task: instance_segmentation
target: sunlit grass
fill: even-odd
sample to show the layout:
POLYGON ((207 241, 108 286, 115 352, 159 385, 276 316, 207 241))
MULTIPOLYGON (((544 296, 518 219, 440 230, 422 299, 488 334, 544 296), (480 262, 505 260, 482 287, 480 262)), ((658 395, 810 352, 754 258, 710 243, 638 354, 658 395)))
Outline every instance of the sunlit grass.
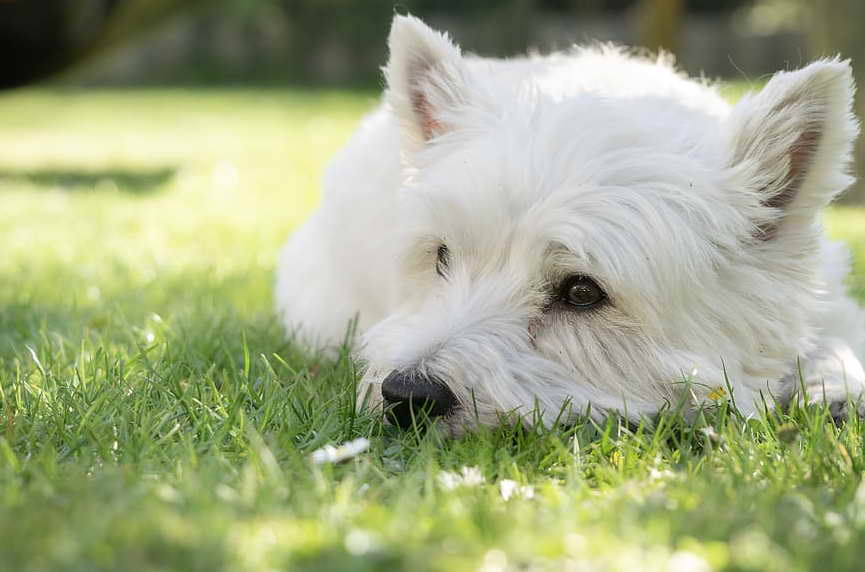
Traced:
MULTIPOLYGON (((450 442, 433 431, 421 436, 395 432, 371 416, 353 412, 354 367, 345 357, 335 362, 302 355, 285 342, 271 314, 271 284, 276 251, 288 233, 315 207, 321 166, 351 132, 361 113, 375 102, 370 94, 207 89, 132 91, 21 91, 0 96, 0 529, 0 568, 12 570, 267 570, 285 568, 336 570, 589 569, 758 570, 858 569, 865 544, 864 432, 858 421, 836 429, 818 409, 745 421, 723 407, 690 426, 672 414, 653 429, 585 424, 552 430, 501 429, 450 442), (313 467, 307 455, 319 446, 363 436, 371 440, 370 450, 344 465, 313 467), (481 479, 460 480, 462 467, 477 467, 481 479), (519 491, 505 501, 502 481, 515 481, 519 491)), ((836 208, 828 216, 833 235, 851 242, 861 269, 865 267, 865 212, 836 208)))

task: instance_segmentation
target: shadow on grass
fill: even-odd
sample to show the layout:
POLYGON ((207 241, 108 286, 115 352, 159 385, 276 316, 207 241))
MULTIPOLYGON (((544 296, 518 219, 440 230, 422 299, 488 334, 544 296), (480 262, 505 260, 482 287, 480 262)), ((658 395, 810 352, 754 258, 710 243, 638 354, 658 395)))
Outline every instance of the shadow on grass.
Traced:
POLYGON ((153 192, 172 180, 178 171, 173 167, 161 167, 150 169, 132 169, 120 168, 100 170, 70 169, 46 169, 22 170, 0 169, 0 183, 19 182, 47 188, 59 188, 71 192, 90 191, 118 191, 133 194, 144 194, 153 192))

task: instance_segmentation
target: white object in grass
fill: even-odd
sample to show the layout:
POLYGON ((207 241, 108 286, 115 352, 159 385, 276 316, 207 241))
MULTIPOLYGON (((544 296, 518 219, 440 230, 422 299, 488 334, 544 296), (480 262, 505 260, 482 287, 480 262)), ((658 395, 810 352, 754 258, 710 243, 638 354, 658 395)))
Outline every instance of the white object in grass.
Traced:
POLYGON ((311 454, 310 458, 313 464, 318 465, 329 463, 338 463, 355 457, 369 449, 370 443, 368 439, 361 437, 338 446, 330 445, 326 445, 316 450, 311 454))

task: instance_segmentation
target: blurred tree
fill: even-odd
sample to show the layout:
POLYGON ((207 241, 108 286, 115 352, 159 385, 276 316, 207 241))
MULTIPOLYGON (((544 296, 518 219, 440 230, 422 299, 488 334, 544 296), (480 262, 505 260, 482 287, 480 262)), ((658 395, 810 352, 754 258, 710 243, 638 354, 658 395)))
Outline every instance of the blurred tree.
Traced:
MULTIPOLYGON (((32 81, 109 47, 119 47, 114 57, 93 58, 93 63, 79 67, 76 77, 85 82, 122 83, 281 82, 381 86, 380 66, 386 61, 386 39, 392 14, 409 12, 427 20, 433 26, 448 31, 468 50, 491 56, 509 56, 534 48, 543 51, 598 39, 679 52, 683 66, 692 73, 703 71, 712 76, 731 73, 729 44, 747 36, 731 32, 735 13, 762 1, 793 6, 802 0, 37 0, 0 0, 0 47, 13 56, 0 69, 0 83, 15 84, 10 68, 24 69, 32 81), (69 18, 69 11, 92 16, 90 26, 75 26, 80 43, 66 41, 65 25, 80 18, 69 18), (686 47, 684 16, 695 14, 686 47), (624 13, 635 14, 642 7, 639 24, 624 13), (701 30, 696 42, 694 30, 701 30)), ((758 38, 751 34, 739 49, 748 52, 752 70, 774 70, 801 53, 797 38, 758 38)))
POLYGON ((135 34, 147 29, 180 9, 188 8, 198 0, 0 0, 0 53, 7 55, 0 70, 0 88, 22 85, 51 75, 94 53, 126 42, 135 34))
POLYGON ((664 50, 675 54, 678 50, 680 32, 685 6, 684 0, 642 0, 637 9, 638 26, 640 31, 641 44, 654 51, 664 50))
POLYGON ((82 0, 78 2, 59 0, 52 2, 32 2, 11 0, 0 3, 0 52, 5 56, 0 72, 0 87, 12 87, 36 80, 60 70, 76 59, 93 43, 91 39, 99 36, 116 4, 111 0, 82 0))
MULTIPOLYGON (((804 24, 808 34, 812 56, 833 56, 838 54, 851 59, 859 87, 857 98, 857 114, 861 121, 865 116, 865 31, 865 0, 799 0, 804 8, 804 24)), ((865 203, 865 143, 860 136, 855 154, 858 179, 857 187, 846 194, 844 198, 845 202, 865 203)))

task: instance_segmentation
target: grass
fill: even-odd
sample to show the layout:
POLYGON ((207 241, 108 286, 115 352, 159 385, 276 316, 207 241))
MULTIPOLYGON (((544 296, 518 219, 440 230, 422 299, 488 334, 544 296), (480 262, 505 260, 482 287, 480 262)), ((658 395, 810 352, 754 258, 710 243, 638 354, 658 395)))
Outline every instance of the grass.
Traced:
MULTIPOLYGON (((276 251, 287 234, 315 207, 320 169, 374 100, 365 94, 279 90, 19 91, 0 97, 0 570, 411 570, 598 569, 859 570, 865 543, 865 423, 835 427, 818 408, 745 420, 722 404, 691 426, 669 414, 654 428, 586 424, 554 429, 505 428, 448 441, 436 433, 400 433, 353 409, 354 367, 345 356, 335 362, 304 355, 284 341, 271 315, 271 282, 276 251), (313 466, 308 459, 313 449, 363 436, 371 440, 370 450, 344 464, 313 466)), ((852 243, 861 277, 865 271, 865 211, 847 208, 828 213, 832 233, 852 243)), ((862 279, 855 279, 856 292, 865 299, 862 279)))

